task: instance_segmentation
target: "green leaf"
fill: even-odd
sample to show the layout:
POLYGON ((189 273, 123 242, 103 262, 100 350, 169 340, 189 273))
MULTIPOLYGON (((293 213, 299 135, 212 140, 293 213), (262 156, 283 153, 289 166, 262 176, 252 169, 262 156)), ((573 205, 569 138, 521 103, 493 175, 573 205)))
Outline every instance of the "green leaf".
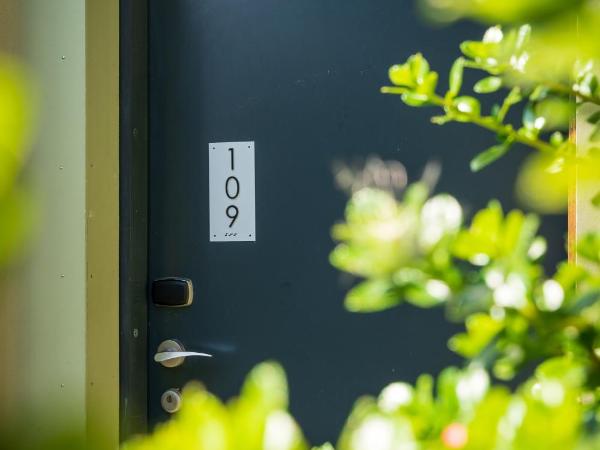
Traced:
POLYGON ((503 122, 505 117, 512 105, 513 105, 521 101, 522 99, 521 91, 519 87, 514 87, 506 96, 499 111, 498 110, 497 118, 499 122, 503 122))
POLYGON ((600 290, 592 290, 585 293, 572 302, 566 309, 567 312, 572 315, 576 315, 581 314, 582 311, 596 303, 600 298, 600 290))
POLYGON ((538 85, 533 91, 528 98, 532 101, 538 101, 546 97, 549 91, 547 87, 542 85, 538 85))
POLYGON ((564 143, 565 139, 563 135, 560 131, 555 131, 550 137, 550 142, 553 146, 558 147, 564 143))
POLYGON ((405 64, 403 65, 395 65, 391 66, 388 72, 389 78, 394 85, 401 86, 413 87, 415 85, 410 68, 405 64))
POLYGON ((581 387, 585 381, 585 369, 581 364, 576 362, 573 358, 563 356, 548 359, 539 365, 536 369, 535 373, 537 378, 541 380, 548 380, 555 379, 560 381, 573 388, 577 388, 581 387))
POLYGON ((503 250, 505 254, 511 254, 516 258, 521 260, 527 258, 529 251, 538 231, 540 223, 539 217, 534 214, 530 214, 524 215, 522 211, 516 210, 512 210, 506 217, 502 239, 503 245, 503 250))
POLYGON ((573 263, 566 262, 562 262, 558 267, 556 272, 554 278, 562 287, 564 291, 569 291, 574 289, 579 282, 585 278, 587 273, 585 269, 580 266, 573 263))
MULTIPOLYGON (((438 295, 434 295, 431 291, 427 289, 427 285, 420 284, 412 286, 406 288, 404 295, 407 301, 412 304, 421 308, 431 308, 439 305, 445 302, 445 293, 440 296, 438 295)), ((442 283, 438 280, 435 280, 439 283, 442 283)))
POLYGON ((286 375, 283 369, 279 364, 272 362, 265 362, 257 366, 250 372, 245 381, 241 393, 244 398, 250 400, 253 404, 259 405, 267 410, 283 409, 287 408, 288 402, 288 391, 286 375))
POLYGON ((477 172, 495 161, 507 153, 511 145, 511 143, 505 142, 504 143, 490 147, 490 148, 480 153, 471 160, 470 165, 471 171, 477 172))
POLYGON ((503 211, 498 201, 491 201, 487 208, 481 210, 476 213, 468 230, 464 230, 459 233, 454 246, 454 254, 459 258, 480 266, 488 263, 490 259, 496 256, 498 252, 498 246, 503 223, 503 211))
POLYGON ((591 201, 592 205, 593 205, 598 208, 600 208, 600 191, 598 191, 593 197, 591 201))
POLYGON ((596 142, 600 141, 600 123, 599 122, 594 128, 591 134, 590 135, 589 140, 592 142, 596 142))
POLYGON ((453 103, 453 105, 460 114, 479 116, 480 112, 480 103, 476 98, 468 96, 462 96, 456 98, 453 103))
POLYGON ((600 109, 589 116, 586 120, 588 123, 593 124, 598 124, 596 123, 600 122, 600 109))
POLYGON ((422 106, 428 103, 429 99, 427 95, 419 93, 411 92, 405 92, 401 97, 403 102, 407 105, 417 107, 422 106))
POLYGON ((416 82, 418 84, 422 83, 429 72, 429 64, 426 60, 421 53, 417 53, 408 58, 407 64, 409 65, 413 78, 416 82))
POLYGON ((25 253, 25 246, 35 230, 38 219, 38 208, 31 193, 19 188, 15 187, 0 200, 0 269, 14 262, 25 253))
POLYGON ((484 60, 494 55, 499 47, 498 43, 492 42, 470 41, 465 41, 460 44, 460 48, 464 55, 476 60, 484 60))
POLYGON ((390 94, 399 95, 403 94, 408 91, 411 88, 403 87, 388 86, 384 86, 380 88, 380 92, 383 94, 390 94))
POLYGON ((596 263, 600 263, 600 232, 588 232, 581 238, 577 244, 576 250, 579 255, 591 261, 596 263))
POLYGON ((585 75, 578 83, 578 88, 577 92, 583 95, 589 96, 594 95, 598 87, 598 80, 595 74, 590 72, 585 75))
POLYGON ((456 97, 460 91, 462 84, 464 68, 464 58, 460 57, 454 62, 449 75, 449 90, 448 95, 452 98, 456 97))
POLYGON ((484 94, 485 93, 491 93, 497 91, 502 85, 502 79, 494 76, 490 76, 483 79, 477 82, 473 88, 476 93, 484 94))
POLYGON ((421 208, 427 200, 431 190, 430 186, 424 182, 420 181, 411 184, 407 187, 404 195, 403 202, 408 206, 415 208, 421 208))
POLYGON ((503 428, 499 425, 503 419, 506 420, 506 413, 512 400, 509 389, 502 387, 496 387, 491 389, 483 400, 477 407, 474 418, 468 425, 468 434, 469 438, 468 449, 490 449, 497 448, 498 436, 503 428))
POLYGON ((467 358, 474 358, 481 352, 504 327, 503 323, 492 318, 488 315, 483 313, 477 313, 468 317, 465 323, 466 329, 466 333, 461 333, 456 335, 451 338, 448 344, 451 350, 467 358))
POLYGON ((527 24, 523 24, 525 25, 520 26, 518 30, 517 37, 515 45, 515 50, 519 51, 523 49, 528 42, 530 38, 531 32, 531 25, 527 24))
POLYGON ((534 106, 535 113, 537 117, 542 117, 544 122, 544 127, 547 129, 568 129, 575 117, 575 103, 567 98, 550 97, 536 103, 534 106))
POLYGON ((436 85, 437 87, 438 75, 436 71, 430 71, 424 78, 421 84, 417 88, 416 93, 426 95, 429 97, 435 93, 436 85))
POLYGON ((454 119, 450 116, 446 115, 443 115, 439 116, 434 116, 430 119, 432 123, 436 124, 437 125, 443 125, 447 123, 452 121, 454 119))
POLYGON ((523 111, 523 117, 522 119, 525 129, 530 130, 534 130, 538 131, 542 128, 545 123, 545 119, 537 115, 534 109, 534 105, 532 103, 528 103, 523 111))
POLYGON ((522 96, 520 88, 517 86, 512 89, 508 94, 503 102, 509 105, 513 105, 521 101, 523 97, 522 96))
POLYGON ((362 282, 347 293, 345 305, 348 310, 354 312, 375 312, 385 310, 397 305, 402 301, 394 289, 394 285, 389 281, 375 279, 362 282))

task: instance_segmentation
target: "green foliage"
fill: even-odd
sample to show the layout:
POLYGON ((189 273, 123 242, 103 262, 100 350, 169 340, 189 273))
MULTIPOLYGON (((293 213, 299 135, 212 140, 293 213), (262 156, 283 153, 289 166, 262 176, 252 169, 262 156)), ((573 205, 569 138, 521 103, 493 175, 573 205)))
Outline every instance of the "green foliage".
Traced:
MULTIPOLYGON (((345 222, 334 227, 334 235, 340 242, 332 254, 332 263, 338 268, 366 279, 347 295, 347 307, 353 311, 368 312, 386 309, 406 301, 421 307, 444 306, 452 319, 466 321, 466 331, 453 337, 449 343, 451 349, 493 371, 495 377, 509 380, 524 366, 546 358, 562 355, 572 357, 588 368, 587 378, 591 381, 600 375, 595 349, 600 340, 596 318, 600 313, 600 278, 592 270, 565 262, 550 276, 545 275, 541 263, 546 246, 544 239, 537 235, 539 219, 516 210, 505 213, 498 202, 492 201, 488 207, 476 213, 469 224, 463 223, 461 206, 450 195, 442 194, 426 199, 422 196, 423 184, 411 186, 403 199, 395 203, 390 193, 368 189, 357 192, 349 203, 345 222), (356 208, 368 201, 369 208, 356 208), (419 191, 418 201, 414 201, 414 191, 419 191)), ((600 265, 600 233, 590 233, 578 243, 577 252, 591 264, 600 265)))
POLYGON ((453 241, 462 220, 462 211, 457 201, 449 195, 440 195, 427 200, 427 188, 421 184, 415 184, 407 190, 403 202, 399 203, 388 193, 367 188, 356 193, 348 204, 345 223, 336 225, 332 235, 342 243, 332 252, 331 261, 336 268, 370 279, 351 290, 347 297, 346 306, 353 311, 376 311, 398 304, 402 298, 416 305, 428 307, 442 303, 451 287, 461 282, 457 272, 450 267, 450 250, 447 243, 453 241))
POLYGON ((442 108, 443 114, 432 118, 433 123, 441 125, 451 122, 471 123, 494 133, 498 143, 474 157, 471 163, 471 170, 478 172, 505 155, 515 144, 525 145, 539 151, 542 155, 533 158, 523 171, 518 186, 521 200, 543 212, 557 212, 565 208, 570 174, 576 167, 581 178, 592 177, 597 180, 600 170, 600 158, 593 152, 577 151, 574 141, 565 138, 563 133, 574 120, 576 106, 591 105, 592 111, 586 119, 594 127, 589 135, 590 143, 600 139, 600 114, 596 107, 600 104, 600 90, 594 60, 575 60, 570 68, 568 77, 548 78, 537 73, 532 62, 531 28, 528 24, 516 28, 505 30, 497 26, 487 29, 481 41, 466 41, 459 46, 463 56, 458 57, 450 69, 448 90, 439 94, 436 90, 438 75, 420 53, 413 55, 403 64, 393 66, 389 72, 393 86, 382 87, 382 92, 400 95, 403 102, 412 107, 432 106, 442 108), (493 104, 488 112, 484 113, 486 101, 462 92, 464 69, 470 69, 486 74, 473 87, 474 94, 485 95, 506 89, 506 94, 500 103, 493 104), (510 109, 520 107, 522 119, 519 123, 507 119, 510 109), (536 193, 548 189, 551 194, 544 196, 536 193))
POLYGON ((305 450, 307 446, 299 428, 287 411, 288 401, 287 384, 283 370, 276 363, 263 363, 255 368, 247 377, 239 397, 225 405, 217 398, 209 393, 200 384, 192 384, 184 390, 182 408, 171 421, 158 426, 152 435, 134 439, 122 446, 123 450, 237 450, 305 450))
POLYGON ((459 0, 448 2, 443 2, 432 0, 423 0, 424 6, 428 8, 428 12, 437 20, 449 21, 464 17, 471 17, 480 20, 493 23, 500 22, 505 23, 524 22, 541 19, 556 14, 560 14, 578 7, 582 2, 578 0, 536 0, 532 1, 522 0, 459 0))
POLYGON ((0 238, 0 268, 13 260, 19 254, 35 222, 33 202, 30 194, 19 178, 27 158, 32 129, 33 117, 33 102, 30 83, 28 82, 23 69, 15 60, 6 56, 0 55, 0 238))
POLYGON ((436 21, 447 22, 465 17, 472 18, 491 25, 501 23, 509 26, 525 23, 532 23, 536 29, 536 35, 531 39, 529 56, 530 60, 530 73, 552 79, 568 75, 570 69, 577 60, 597 59, 600 52, 600 13, 595 0, 456 0, 450 1, 428 0, 420 0, 419 4, 426 16, 436 21))
MULTIPOLYGON (((553 358, 539 366, 535 375, 513 394, 505 387, 491 387, 488 373, 475 363, 464 369, 448 368, 441 372, 436 381, 429 375, 421 375, 414 386, 398 381, 385 387, 377 398, 363 397, 356 402, 336 446, 340 450, 389 450, 404 448, 428 450, 463 449, 562 450, 575 447, 580 442, 583 417, 589 407, 580 401, 585 376, 582 369, 567 358, 553 358)), ((262 363, 250 373, 239 397, 225 405, 199 385, 190 385, 185 389, 182 409, 168 422, 161 425, 149 436, 135 438, 122 446, 123 450, 220 449, 268 450, 309 449, 300 430, 287 411, 287 387, 282 369, 274 363, 262 363)), ((312 450, 333 450, 334 446, 328 443, 312 450)))
MULTIPOLYGON (((542 449, 555 450, 574 449, 580 440, 584 409, 578 398, 580 393, 577 381, 564 376, 563 372, 546 370, 542 365, 535 376, 527 382, 514 394, 501 387, 490 387, 487 373, 474 365, 464 370, 448 368, 439 375, 435 392, 432 377, 421 376, 414 387, 404 383, 394 383, 385 388, 377 399, 366 397, 358 401, 341 436, 338 446, 340 450, 366 450, 371 448, 392 449, 396 448, 435 449, 510 449, 529 450, 542 449)), ((570 364, 562 360, 550 360, 547 365, 564 367, 571 371, 570 364)))

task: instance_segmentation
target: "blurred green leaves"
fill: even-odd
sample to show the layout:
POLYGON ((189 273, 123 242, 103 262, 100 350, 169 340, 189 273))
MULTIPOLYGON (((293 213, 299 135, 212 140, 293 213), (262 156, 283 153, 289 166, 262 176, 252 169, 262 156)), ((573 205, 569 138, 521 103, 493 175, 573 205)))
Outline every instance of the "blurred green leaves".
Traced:
POLYGON ((592 58, 597 59, 600 49, 599 29, 600 13, 595 0, 420 0, 419 4, 426 17, 438 22, 449 22, 463 18, 474 19, 490 25, 503 24, 507 26, 518 26, 524 23, 530 23, 535 27, 536 33, 531 40, 528 53, 531 60, 530 73, 554 79, 568 75, 575 61, 592 58))
MULTIPOLYGON (((581 141, 577 152, 574 139, 567 139, 563 133, 573 124, 577 108, 586 105, 588 109, 587 120, 592 126, 589 136, 590 144, 600 139, 600 116, 597 109, 600 104, 600 84, 597 77, 597 62, 593 59, 575 59, 570 61, 563 74, 555 76, 549 71, 539 70, 536 48, 532 45, 532 26, 525 24, 512 28, 490 27, 480 41, 465 41, 459 46, 462 53, 450 68, 448 90, 439 94, 436 90, 438 76, 421 53, 410 56, 405 63, 392 66, 389 75, 393 86, 386 86, 381 89, 383 93, 399 95, 405 104, 414 107, 432 106, 442 108, 443 114, 432 117, 432 122, 441 125, 451 122, 470 123, 488 130, 495 135, 496 143, 475 156, 471 162, 471 170, 477 171, 483 170, 506 154, 510 149, 519 144, 539 151, 523 167, 517 185, 518 198, 526 205, 542 213, 552 213, 565 211, 572 172, 577 171, 580 177, 600 179, 600 159, 598 152, 586 151, 581 141), (463 79, 465 69, 483 72, 484 76, 473 87, 473 93, 485 96, 481 98, 464 91, 463 79), (503 89, 507 92, 500 102, 491 104, 484 98, 487 94, 494 94, 494 100, 499 98, 503 89), (513 108, 519 108, 521 120, 515 120, 515 114, 509 114, 513 108)), ((447 2, 434 2, 440 5, 447 2)))
POLYGON ((27 159, 33 128, 35 103, 31 85, 22 66, 12 58, 4 55, 0 55, 0 267, 6 265, 19 255, 26 240, 30 233, 34 223, 34 212, 33 201, 31 195, 23 184, 20 176, 27 159))
POLYGON ((452 1, 430 0, 423 0, 422 3, 431 18, 440 21, 452 21, 464 17, 474 18, 482 21, 496 23, 496 22, 509 23, 529 21, 543 18, 579 6, 582 2, 578 0, 536 0, 532 1, 514 0, 456 0, 452 1))
MULTIPOLYGON (((573 449, 580 443, 584 408, 579 400, 581 392, 578 384, 568 374, 569 365, 565 364, 567 370, 562 372, 546 370, 541 366, 536 375, 525 383, 514 393, 503 387, 490 387, 490 381, 486 372, 477 366, 470 366, 463 370, 448 368, 439 375, 435 384, 433 378, 427 375, 420 376, 414 387, 405 383, 394 383, 386 387, 377 398, 365 397, 358 400, 340 438, 337 448, 341 450, 370 450, 374 449, 391 450, 401 448, 431 450, 454 449, 489 450, 500 449, 523 450, 556 450, 573 449)), ((548 364, 564 363, 551 359, 548 364)))
MULTIPOLYGON (((587 394, 583 389, 584 369, 568 358, 552 358, 540 365, 533 376, 513 393, 503 387, 492 387, 490 377, 481 366, 472 364, 463 369, 451 367, 444 370, 435 379, 429 375, 421 375, 414 385, 397 381, 385 387, 376 398, 367 396, 359 398, 354 406, 335 446, 339 450, 386 450, 409 449, 434 450, 452 449, 491 450, 562 450, 570 448, 593 449, 592 444, 581 441, 583 417, 590 406, 581 400, 587 394)), ((287 411, 287 387, 282 369, 276 363, 262 363, 248 375, 240 396, 226 405, 209 393, 200 385, 190 385, 184 390, 182 408, 170 421, 159 425, 150 436, 134 438, 122 446, 123 450, 236 450, 309 450, 300 429, 287 411)), ((334 450, 334 446, 327 443, 312 450, 334 450)))
POLYGON ((182 408, 171 420, 158 426, 150 436, 135 438, 122 446, 123 450, 251 450, 304 450, 308 447, 297 424, 287 411, 288 399, 287 384, 284 372, 276 363, 268 362, 259 365, 251 371, 246 380, 239 397, 232 400, 226 405, 198 384, 189 385, 183 392, 182 408))
MULTIPOLYGON (((388 192, 366 189, 356 192, 348 204, 345 221, 333 227, 333 237, 339 241, 330 258, 335 267, 364 279, 347 294, 346 306, 350 311, 369 312, 384 310, 406 301, 420 307, 444 306, 452 319, 465 321, 467 331, 454 336, 449 343, 450 348, 462 356, 490 369, 498 379, 511 379, 525 366, 541 359, 560 355, 571 356, 589 368, 589 384, 600 374, 600 366, 595 363, 595 346, 600 344, 600 330, 596 324, 600 314, 600 277, 591 269, 566 263, 560 265, 553 275, 546 275, 541 264, 546 248, 546 241, 537 234, 539 223, 537 216, 516 210, 505 213, 498 202, 493 201, 485 208, 475 213, 470 223, 464 223, 461 207, 454 198, 444 193, 427 198, 427 190, 423 184, 417 183, 409 187, 404 197, 398 201, 388 192)), ((600 265, 600 233, 591 233, 583 238, 577 246, 579 254, 591 264, 600 265)))
MULTIPOLYGON (((595 420, 598 404, 596 381, 600 375, 593 342, 598 343, 599 277, 583 268, 566 263, 560 266, 553 278, 546 278, 538 262, 545 249, 544 241, 536 236, 538 218, 513 211, 505 216, 498 202, 491 202, 489 207, 475 214, 470 226, 462 226, 434 243, 443 243, 451 257, 445 267, 460 281, 441 303, 451 307, 464 300, 467 290, 479 293, 470 299, 478 304, 465 309, 462 304, 453 307, 466 310, 466 332, 455 336, 449 341, 450 348, 474 362, 463 371, 449 367, 439 375, 435 392, 432 378, 426 375, 419 378, 415 387, 402 383, 394 383, 383 390, 378 399, 364 397, 357 402, 339 441, 338 449, 358 450, 375 448, 464 449, 596 449, 597 438, 583 432, 584 420, 595 420), (535 375, 512 394, 502 387, 490 387, 490 381, 483 367, 491 367, 497 378, 510 379, 526 365, 542 360, 535 375), (460 260, 472 265, 471 269, 460 260)), ((415 247, 411 259, 398 268, 397 273, 412 273, 401 277, 426 285, 429 273, 422 268, 429 267, 427 247, 415 247)), ((600 265, 600 238, 592 232, 579 242, 578 251, 585 258, 600 265)), ((395 276, 385 286, 387 301, 379 304, 382 309, 394 305, 392 292, 402 292, 403 284, 394 286, 395 276)), ((401 211, 406 207, 401 200, 394 210, 401 211)), ((363 301, 369 303, 367 290, 363 301)), ((415 227, 424 226, 418 220, 415 227)))
POLYGON ((369 279, 351 290, 346 299, 346 305, 351 311, 370 312, 386 309, 397 304, 403 299, 423 307, 430 307, 442 303, 450 293, 451 286, 458 282, 453 271, 449 269, 450 250, 447 244, 457 232, 462 222, 462 209, 453 197, 443 194, 427 199, 427 189, 424 184, 413 184, 407 191, 402 202, 398 202, 387 192, 371 189, 360 190, 351 198, 346 211, 346 222, 336 225, 333 230, 333 237, 341 242, 332 253, 330 258, 333 265, 342 270, 369 279))

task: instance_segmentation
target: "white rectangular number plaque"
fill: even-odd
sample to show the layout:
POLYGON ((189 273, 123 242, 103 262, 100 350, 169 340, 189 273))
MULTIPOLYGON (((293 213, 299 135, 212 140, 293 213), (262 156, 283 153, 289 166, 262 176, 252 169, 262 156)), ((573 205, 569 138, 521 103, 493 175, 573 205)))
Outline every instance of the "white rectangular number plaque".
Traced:
POLYGON ((218 242, 241 241, 256 241, 255 222, 255 180, 254 157, 254 142, 229 142, 225 143, 209 143, 209 205, 210 227, 210 241, 218 242))

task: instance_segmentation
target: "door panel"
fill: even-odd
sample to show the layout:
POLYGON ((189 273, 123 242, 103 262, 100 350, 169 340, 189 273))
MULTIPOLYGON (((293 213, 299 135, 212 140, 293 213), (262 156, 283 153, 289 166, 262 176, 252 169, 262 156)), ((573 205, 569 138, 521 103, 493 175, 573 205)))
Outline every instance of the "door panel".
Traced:
MULTIPOLYGON (((388 382, 399 380, 413 381, 420 372, 434 373, 459 360, 446 349, 446 340, 457 328, 445 322, 442 310, 425 311, 405 306, 383 313, 364 315, 347 313, 342 302, 349 283, 328 264, 328 255, 333 247, 329 229, 342 215, 347 195, 334 188, 332 161, 363 159, 370 154, 401 161, 415 180, 428 160, 437 159, 444 165, 440 189, 454 193, 471 210, 482 206, 493 196, 511 206, 514 172, 522 156, 517 152, 497 164, 496 170, 474 175, 468 171, 468 159, 494 141, 489 134, 462 126, 435 127, 429 123, 430 110, 405 107, 397 98, 379 94, 389 66, 421 50, 442 73, 450 67, 461 40, 478 37, 482 30, 468 24, 435 31, 416 19, 412 1, 402 0, 252 0, 151 0, 150 5, 150 155, 149 280, 170 276, 188 277, 194 282, 194 301, 190 307, 175 309, 149 307, 149 414, 151 424, 166 418, 158 402, 163 391, 196 378, 225 399, 237 393, 246 372, 258 362, 272 358, 282 363, 289 376, 292 411, 313 443, 335 439, 355 399, 362 394, 376 394, 388 382), (255 141, 256 242, 209 242, 208 142, 255 141), (183 366, 167 370, 150 360, 160 341, 170 338, 181 340, 187 350, 214 352, 214 359, 188 359, 183 366)), ((559 217, 548 230, 558 237, 565 227, 559 217)))

